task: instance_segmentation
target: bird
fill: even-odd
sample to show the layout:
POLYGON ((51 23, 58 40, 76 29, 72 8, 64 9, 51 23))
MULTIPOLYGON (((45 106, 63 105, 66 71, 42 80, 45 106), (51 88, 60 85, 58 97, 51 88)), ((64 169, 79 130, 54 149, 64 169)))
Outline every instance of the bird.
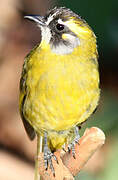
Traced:
MULTIPOLYGON (((65 144, 68 144, 68 150, 72 152, 74 159, 75 157, 75 151, 74 146, 79 140, 79 126, 88 119, 88 118, 94 111, 98 105, 100 94, 100 89, 99 84, 100 84, 97 46, 96 37, 93 31, 85 20, 71 10, 65 7, 55 7, 47 12, 45 16, 37 15, 27 15, 26 18, 36 23, 36 24, 41 31, 41 40, 28 54, 25 58, 22 70, 20 83, 19 107, 21 116, 26 131, 30 139, 33 140, 37 134, 37 158, 40 151, 44 151, 44 161, 45 169, 51 168, 52 173, 55 177, 55 171, 52 162, 52 157, 59 163, 54 153, 57 149, 62 149, 65 144)), ((38 180, 38 160, 36 160, 35 180, 38 180)))

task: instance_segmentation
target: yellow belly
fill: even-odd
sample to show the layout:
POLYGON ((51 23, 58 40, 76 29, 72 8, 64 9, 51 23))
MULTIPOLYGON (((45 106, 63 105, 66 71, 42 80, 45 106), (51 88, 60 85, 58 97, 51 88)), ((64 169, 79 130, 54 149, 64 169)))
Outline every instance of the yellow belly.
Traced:
POLYGON ((30 60, 29 66, 29 70, 27 74, 27 93, 24 105, 24 113, 26 118, 34 128, 37 132, 46 131, 61 131, 68 130, 87 119, 97 106, 99 97, 99 76, 98 72, 97 65, 91 60, 82 59, 77 56, 73 55, 67 55, 61 56, 52 54, 51 53, 49 57, 48 54, 44 56, 45 51, 39 54, 35 54, 30 60), (35 63, 33 60, 35 57, 35 63))

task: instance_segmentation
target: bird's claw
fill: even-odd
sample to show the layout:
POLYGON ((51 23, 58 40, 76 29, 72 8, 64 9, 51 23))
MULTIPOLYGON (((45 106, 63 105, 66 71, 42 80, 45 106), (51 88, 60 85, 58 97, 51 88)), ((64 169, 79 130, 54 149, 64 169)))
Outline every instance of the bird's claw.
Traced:
POLYGON ((44 162, 45 168, 47 171, 49 166, 53 174, 53 176, 55 176, 55 172, 52 161, 52 158, 54 158, 54 159, 57 163, 58 165, 58 161, 56 156, 48 149, 45 153, 44 151, 44 162))
POLYGON ((68 145, 68 150, 69 154, 72 149, 72 155, 75 160, 75 145, 76 143, 74 141, 68 145))
POLYGON ((71 142, 68 146, 68 150, 69 154, 72 149, 72 155, 74 159, 76 158, 75 155, 75 145, 78 144, 79 146, 79 142, 80 136, 78 131, 78 127, 75 127, 75 136, 76 134, 74 141, 73 139, 72 144, 71 142))

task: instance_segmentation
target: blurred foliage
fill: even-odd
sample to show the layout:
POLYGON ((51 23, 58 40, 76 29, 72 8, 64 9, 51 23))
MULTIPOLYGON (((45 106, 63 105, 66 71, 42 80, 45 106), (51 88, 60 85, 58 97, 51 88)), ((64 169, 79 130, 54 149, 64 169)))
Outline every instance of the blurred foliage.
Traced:
POLYGON ((105 180, 116 180, 118 177, 118 142, 116 139, 116 143, 113 144, 112 148, 112 152, 110 154, 108 159, 106 163, 106 167, 105 169, 99 176, 96 180, 100 180, 98 179, 105 180))

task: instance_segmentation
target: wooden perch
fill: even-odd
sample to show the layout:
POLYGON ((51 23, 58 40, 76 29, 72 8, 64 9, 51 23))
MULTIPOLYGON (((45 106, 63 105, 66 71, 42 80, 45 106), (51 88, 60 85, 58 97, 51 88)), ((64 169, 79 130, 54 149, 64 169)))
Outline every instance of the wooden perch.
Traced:
POLYGON ((79 146, 78 144, 75 145, 76 159, 73 158, 72 153, 65 152, 62 150, 55 152, 55 154, 59 162, 59 164, 56 163, 54 159, 53 162, 53 164, 55 171, 56 176, 54 178, 50 169, 49 168, 46 172, 44 166, 43 153, 40 153, 39 162, 39 171, 42 180, 74 180, 74 177, 72 176, 76 176, 78 174, 85 164, 94 153, 97 150, 104 144, 105 140, 105 136, 103 132, 103 131, 98 128, 94 127, 93 127, 89 129, 86 129, 84 135, 80 138, 79 142, 79 146))

